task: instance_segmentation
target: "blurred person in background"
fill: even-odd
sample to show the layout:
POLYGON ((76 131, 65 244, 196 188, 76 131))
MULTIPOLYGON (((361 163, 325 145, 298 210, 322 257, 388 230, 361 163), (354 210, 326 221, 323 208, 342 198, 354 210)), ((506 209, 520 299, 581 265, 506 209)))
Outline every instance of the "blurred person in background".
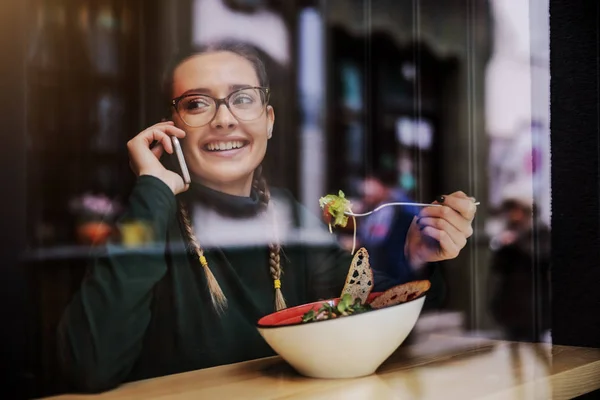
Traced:
MULTIPOLYGON (((445 287, 440 269, 429 263, 423 263, 416 265, 407 260, 407 236, 413 219, 420 230, 425 226, 420 224, 418 216, 420 208, 412 206, 403 206, 399 207, 387 207, 366 217, 360 218, 357 222, 357 238, 360 244, 368 250, 376 281, 379 281, 384 289, 405 282, 427 277, 439 288, 427 298, 426 308, 435 308, 441 306, 444 297, 445 287), (405 243, 405 246, 399 246, 398 243, 405 243)), ((378 171, 366 176, 360 185, 361 201, 360 207, 365 211, 372 210, 385 203, 394 202, 409 202, 413 201, 404 190, 397 186, 394 171, 378 171)))
POLYGON ((491 274, 492 293, 491 306, 492 315, 503 330, 508 340, 542 342, 550 326, 550 229, 540 222, 534 223, 531 181, 525 180, 507 185, 503 192, 501 210, 504 221, 504 229, 491 240, 492 255, 491 274))
MULTIPOLYGON (((141 247, 124 250, 108 244, 106 255, 95 260, 80 288, 65 311, 58 331, 58 344, 63 370, 77 390, 103 391, 125 382, 275 355, 254 327, 259 318, 276 310, 340 295, 353 256, 339 247, 318 217, 312 216, 285 191, 270 188, 262 174, 261 164, 274 131, 275 113, 269 102, 269 84, 264 64, 251 48, 241 44, 218 43, 184 52, 175 59, 166 75, 165 96, 170 106, 171 120, 155 124, 136 135, 127 145, 132 169, 138 178, 122 222, 141 222, 150 228, 152 240, 141 247), (191 185, 186 184, 179 173, 167 167, 173 148, 170 136, 179 137, 192 179, 191 185), (292 234, 300 222, 319 227, 325 238, 317 246, 304 237, 295 238, 292 234)), ((471 198, 460 191, 440 199, 445 207, 429 207, 420 211, 419 218, 401 217, 404 227, 394 240, 405 265, 418 270, 428 263, 456 257, 471 236, 476 207, 471 198)), ((375 279, 375 290, 383 290, 392 279, 399 284, 414 277, 404 270, 389 279, 382 270, 375 279)))

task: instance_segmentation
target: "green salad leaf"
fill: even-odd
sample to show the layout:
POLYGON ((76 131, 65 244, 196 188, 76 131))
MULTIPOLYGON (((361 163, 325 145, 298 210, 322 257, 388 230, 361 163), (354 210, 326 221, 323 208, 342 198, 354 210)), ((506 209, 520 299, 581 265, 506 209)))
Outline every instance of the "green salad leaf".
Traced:
POLYGON ((350 210, 351 203, 345 196, 344 192, 340 190, 338 195, 329 194, 319 199, 319 204, 322 209, 330 214, 332 219, 331 225, 345 227, 348 221, 348 216, 343 213, 350 210))
POLYGON ((366 312, 372 309, 369 304, 362 304, 359 298, 354 299, 351 294, 345 293, 340 299, 337 306, 333 306, 328 303, 323 303, 320 308, 316 311, 314 309, 309 311, 303 315, 302 320, 303 323, 311 322, 330 319, 366 312))

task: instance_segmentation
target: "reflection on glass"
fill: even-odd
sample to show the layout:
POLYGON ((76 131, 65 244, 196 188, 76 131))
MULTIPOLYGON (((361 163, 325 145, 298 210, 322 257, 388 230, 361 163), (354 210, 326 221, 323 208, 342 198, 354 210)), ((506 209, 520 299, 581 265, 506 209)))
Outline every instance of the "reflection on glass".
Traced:
MULTIPOLYGON (((273 105, 277 114, 268 151, 272 167, 264 175, 275 175, 304 207, 282 201, 281 192, 272 191, 274 205, 255 218, 235 220, 196 204, 190 206, 187 224, 174 210, 169 221, 181 237, 168 243, 171 256, 181 262, 194 261, 194 269, 176 268, 170 276, 199 291, 177 297, 155 290, 170 301, 192 302, 193 318, 184 318, 192 332, 205 326, 197 317, 199 309, 213 323, 212 308, 198 305, 209 297, 204 273, 207 256, 211 266, 242 265, 243 288, 230 288, 232 303, 243 293, 250 318, 273 309, 272 297, 254 307, 255 293, 270 295, 282 281, 291 301, 301 302, 300 289, 310 286, 302 280, 291 291, 284 280, 294 278, 295 266, 316 255, 315 266, 327 265, 322 250, 331 245, 351 248, 352 232, 341 230, 330 236, 318 213, 318 197, 344 189, 358 211, 396 200, 434 201, 440 195, 460 189, 481 202, 474 224, 474 233, 456 259, 430 263, 418 269, 442 289, 427 310, 436 323, 431 331, 526 340, 548 340, 549 281, 549 117, 544 111, 548 93, 541 90, 549 76, 544 52, 524 46, 547 36, 547 30, 535 33, 533 42, 521 36, 537 28, 527 22, 529 3, 492 1, 465 21, 463 8, 450 2, 416 7, 414 2, 360 2, 327 2, 327 7, 305 7, 305 2, 259 2, 253 5, 212 0, 179 2, 167 17, 157 5, 131 1, 44 1, 38 2, 33 19, 28 57, 28 241, 39 264, 59 263, 73 282, 64 281, 64 297, 47 319, 45 329, 54 331, 91 255, 105 260, 108 247, 119 257, 140 257, 147 273, 156 260, 164 262, 166 245, 155 246, 157 226, 141 219, 117 220, 137 179, 129 169, 126 142, 143 129, 163 119, 163 100, 151 85, 160 80, 162 62, 175 50, 171 44, 204 43, 216 39, 239 38, 260 51, 270 72, 273 105), (281 279, 273 279, 271 266, 289 256, 292 261, 281 279), (165 41, 148 36, 144 33, 151 27, 164 28, 165 41), (189 229, 208 256, 195 252, 189 229), (247 250, 260 261, 257 267, 247 261, 247 250), (279 259, 272 247, 273 242, 284 246, 279 259), (260 278, 268 290, 251 286, 260 278), (312 246, 306 257, 297 248, 312 246), (190 26, 177 19, 190 16, 190 26)), ((405 235, 420 209, 389 209, 357 221, 359 243, 373 250, 373 262, 382 272, 394 271, 396 280, 415 278, 406 262, 405 235)), ((223 103, 239 123, 264 117, 267 94, 262 88, 244 88, 223 101, 195 92, 176 101, 176 110, 190 129, 205 126, 223 103)), ((223 356, 226 345, 212 347, 208 358, 193 334, 184 351, 198 351, 195 368, 266 354, 259 346, 223 356)), ((155 350, 170 358, 175 348, 149 346, 142 367, 152 365, 155 350)), ((427 394, 428 371, 413 384, 412 393, 427 394)), ((174 312, 167 312, 154 327, 171 330, 174 312)), ((161 263, 147 290, 153 290, 163 280, 165 268, 161 263)), ((213 340, 236 343, 233 330, 227 330, 213 340)), ((213 268, 219 282, 231 282, 225 275, 229 269, 213 268)), ((160 333, 151 339, 163 345, 160 333)), ((139 195, 137 201, 142 204, 149 196, 139 195)), ((211 201, 224 204, 222 196, 211 201)))

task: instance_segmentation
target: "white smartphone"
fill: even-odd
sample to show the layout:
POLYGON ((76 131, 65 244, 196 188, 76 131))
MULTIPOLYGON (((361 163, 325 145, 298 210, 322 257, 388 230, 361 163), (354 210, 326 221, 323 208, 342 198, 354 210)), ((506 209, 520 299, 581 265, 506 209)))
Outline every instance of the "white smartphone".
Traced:
POLYGON ((191 178, 183 154, 180 143, 177 137, 173 136, 171 138, 175 154, 178 160, 179 165, 181 173, 183 179, 186 184, 191 184, 191 178))

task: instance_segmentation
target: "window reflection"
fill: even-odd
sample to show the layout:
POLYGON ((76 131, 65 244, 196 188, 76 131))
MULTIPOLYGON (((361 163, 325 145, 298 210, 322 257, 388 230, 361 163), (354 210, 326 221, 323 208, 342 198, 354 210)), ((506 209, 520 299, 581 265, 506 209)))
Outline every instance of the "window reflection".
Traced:
MULTIPOLYGON (((166 117, 158 86, 163 68, 179 42, 202 44, 217 39, 240 39, 253 46, 265 61, 271 80, 271 103, 278 113, 264 171, 271 185, 287 189, 318 217, 318 197, 343 189, 360 212, 391 200, 430 202, 443 193, 461 189, 480 200, 474 235, 458 259, 439 264, 435 277, 447 288, 430 312, 438 318, 440 330, 519 340, 548 340, 550 221, 548 23, 544 2, 492 1, 471 9, 449 3, 417 7, 415 2, 363 1, 296 2, 291 6, 278 2, 198 0, 166 6, 160 2, 67 0, 32 0, 27 67, 27 206, 28 250, 24 257, 33 272, 37 306, 46 319, 38 321, 45 360, 38 365, 41 391, 57 391, 64 384, 52 366, 56 363, 54 332, 62 311, 81 281, 90 255, 103 254, 103 244, 113 241, 125 251, 153 241, 152 229, 142 224, 117 222, 136 178, 129 170, 126 142, 143 128, 166 117)), ((393 231, 393 211, 358 221, 358 244, 384 248, 393 231)), ((269 235, 253 234, 254 225, 236 231, 217 223, 212 235, 201 239, 208 246, 242 247, 271 241, 269 235)), ((290 228, 285 214, 279 232, 285 241, 329 244, 333 239, 322 226, 306 224, 290 228)), ((343 247, 352 247, 352 229, 334 232, 343 247)))

